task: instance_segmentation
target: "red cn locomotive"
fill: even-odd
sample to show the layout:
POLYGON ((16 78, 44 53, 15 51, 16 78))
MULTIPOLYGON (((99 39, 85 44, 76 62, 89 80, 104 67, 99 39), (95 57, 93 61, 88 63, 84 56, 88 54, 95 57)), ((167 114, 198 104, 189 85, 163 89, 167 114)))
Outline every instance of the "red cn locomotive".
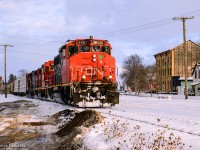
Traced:
POLYGON ((27 93, 29 97, 39 98, 46 99, 48 98, 53 99, 53 94, 52 89, 54 82, 54 67, 53 69, 54 61, 52 60, 49 61, 44 63, 41 68, 38 68, 38 70, 33 71, 29 74, 27 74, 26 79, 26 87, 27 93))
POLYGON ((119 93, 117 92, 116 71, 116 65, 115 58, 111 56, 112 48, 107 40, 98 39, 94 39, 91 35, 89 39, 84 39, 68 40, 66 44, 62 46, 59 50, 59 54, 54 58, 54 62, 50 61, 49 65, 45 63, 42 68, 39 69, 38 74, 37 71, 33 72, 27 76, 28 93, 34 96, 38 96, 41 98, 46 98, 65 103, 70 104, 81 107, 101 107, 111 106, 119 103, 119 93), (52 63, 54 63, 54 69, 49 69, 52 67, 52 63), (35 81, 37 78, 37 82, 35 81))

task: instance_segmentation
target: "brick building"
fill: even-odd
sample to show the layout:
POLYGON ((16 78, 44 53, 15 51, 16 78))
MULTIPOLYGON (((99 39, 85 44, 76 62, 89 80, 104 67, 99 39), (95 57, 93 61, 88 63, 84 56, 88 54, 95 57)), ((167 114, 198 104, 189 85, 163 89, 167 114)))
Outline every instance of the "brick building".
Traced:
MULTIPOLYGON (((180 77, 185 77, 185 73, 184 54, 184 44, 181 44, 173 48, 154 55, 154 56, 156 60, 156 79, 158 86, 158 91, 161 92, 170 92, 172 91, 177 92, 177 87, 179 83, 178 81, 180 77)), ((200 62, 200 46, 190 40, 188 40, 186 44, 187 54, 187 62, 188 60, 187 67, 188 77, 191 77, 192 75, 192 71, 196 63, 200 62)))

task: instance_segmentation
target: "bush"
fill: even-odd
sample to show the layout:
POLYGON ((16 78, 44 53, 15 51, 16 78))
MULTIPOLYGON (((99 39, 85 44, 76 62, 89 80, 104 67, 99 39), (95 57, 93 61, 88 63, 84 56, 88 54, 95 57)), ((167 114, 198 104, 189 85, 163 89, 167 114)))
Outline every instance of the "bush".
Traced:
POLYGON ((182 149, 180 150, 187 149, 184 147, 186 147, 184 143, 182 141, 181 137, 177 136, 175 136, 173 132, 169 133, 170 129, 168 125, 166 125, 165 130, 163 129, 164 130, 157 129, 156 132, 146 132, 142 131, 142 127, 138 124, 132 127, 128 122, 126 119, 126 121, 116 120, 116 118, 112 118, 108 120, 106 120, 100 125, 94 126, 92 130, 94 130, 97 128, 103 129, 101 130, 96 130, 95 133, 96 133, 95 137, 101 137, 101 139, 105 139, 105 144, 110 146, 109 147, 112 149, 139 149, 137 150, 144 149, 153 149, 151 150, 168 149, 172 150, 175 149, 182 149))

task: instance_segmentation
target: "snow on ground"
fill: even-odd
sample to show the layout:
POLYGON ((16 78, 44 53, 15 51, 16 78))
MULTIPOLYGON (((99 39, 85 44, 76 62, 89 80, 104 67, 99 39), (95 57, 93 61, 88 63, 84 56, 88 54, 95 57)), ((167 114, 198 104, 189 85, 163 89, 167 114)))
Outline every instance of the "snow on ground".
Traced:
POLYGON ((127 142, 131 140, 130 138, 131 134, 140 133, 146 133, 146 137, 148 132, 156 134, 161 131, 165 131, 165 138, 167 134, 168 139, 171 132, 175 136, 180 136, 183 142, 186 144, 185 149, 196 149, 200 149, 200 97, 191 97, 187 100, 184 99, 184 96, 170 95, 171 96, 161 95, 154 95, 154 97, 147 97, 147 95, 143 95, 139 97, 131 95, 120 95, 120 104, 115 106, 110 109, 95 109, 106 115, 108 123, 104 123, 107 125, 101 127, 97 126, 98 130, 94 129, 86 135, 85 141, 88 148, 93 149, 98 145, 102 145, 102 141, 104 141, 104 148, 110 147, 115 148, 119 147, 121 149, 129 149, 131 146, 130 141, 128 145, 127 142), (120 137, 116 135, 109 138, 101 135, 112 134, 117 131, 114 131, 112 127, 116 125, 116 128, 121 128, 124 124, 128 124, 126 131, 122 131, 120 137), (100 144, 94 143, 90 143, 88 139, 91 139, 91 137, 96 137, 97 141, 99 140, 100 144), (133 133, 132 132, 138 125, 140 129, 133 133), (118 125, 115 124, 118 119, 118 125), (105 131, 106 127, 109 132, 105 131), (166 97, 169 98, 171 99, 166 99, 166 97), (124 139, 126 142, 123 143, 124 139))
MULTIPOLYGON (((15 113, 16 117, 14 120, 17 120, 18 123, 23 122, 39 122, 45 120, 50 116, 60 111, 67 109, 74 109, 73 107, 65 105, 62 105, 58 103, 41 100, 37 99, 33 99, 25 97, 16 96, 11 94, 8 94, 6 99, 4 95, 0 95, 0 103, 17 101, 20 100, 27 100, 32 102, 38 107, 27 108, 30 110, 27 110, 27 115, 22 114, 23 110, 18 110, 17 114, 16 115, 15 113)), ((8 118, 7 118, 3 120, 0 118, 0 131, 4 130, 5 129, 13 124, 13 121, 11 121, 9 122, 8 118)), ((47 130, 42 132, 48 133, 52 133, 53 130, 54 132, 56 127, 47 125, 43 127, 47 130)), ((0 115, 1 117, 1 111, 3 111, 5 113, 9 113, 10 109, 0 107, 0 115)), ((10 119, 14 119, 12 118, 10 118, 10 119)), ((9 116, 12 117, 14 116, 9 116)), ((64 122, 64 119, 63 120, 64 122)))
POLYGON ((38 117, 49 116, 54 114, 59 111, 61 111, 65 109, 73 109, 73 107, 65 105, 62 105, 58 103, 47 101, 36 99, 29 98, 25 97, 16 96, 11 94, 8 94, 6 99, 4 95, 0 95, 0 103, 7 102, 11 102, 19 100, 26 100, 31 101, 35 104, 38 105, 38 109, 35 113, 38 117))
MULTIPOLYGON (((93 150, 94 149, 104 150, 105 149, 115 149, 119 148, 124 150, 133 148, 137 143, 143 143, 136 147, 142 147, 142 149, 151 149, 151 146, 157 144, 155 142, 159 141, 163 145, 172 141, 178 144, 175 149, 182 149, 180 148, 196 150, 200 149, 200 97, 191 97, 187 100, 184 99, 184 96, 176 95, 154 95, 151 98, 149 94, 142 94, 138 97, 131 94, 129 95, 120 95, 120 104, 117 105, 111 108, 94 108, 94 110, 102 113, 105 117, 103 124, 98 124, 90 128, 89 132, 79 136, 83 137, 84 146, 89 149, 93 150), (140 145, 144 144, 143 146, 140 145)), ((5 102, 19 100, 28 100, 32 101, 37 105, 39 105, 39 109, 34 113, 39 117, 51 115, 59 111, 66 109, 76 109, 81 111, 82 109, 74 108, 70 106, 44 101, 34 99, 30 99, 25 97, 20 97, 9 95, 7 99, 4 98, 4 95, 0 95, 0 103, 5 102)), ((6 127, 6 123, 2 127, 6 127)))
POLYGON ((39 149, 55 149, 56 145, 56 142, 58 142, 58 138, 55 134, 59 129, 59 127, 67 122, 70 116, 70 115, 62 119, 62 114, 56 114, 63 110, 75 109, 66 105, 62 105, 57 103, 44 101, 35 99, 31 99, 26 97, 21 97, 10 95, 6 98, 2 95, 0 95, 0 148, 17 148, 17 147, 34 149, 36 146, 38 150, 39 149))

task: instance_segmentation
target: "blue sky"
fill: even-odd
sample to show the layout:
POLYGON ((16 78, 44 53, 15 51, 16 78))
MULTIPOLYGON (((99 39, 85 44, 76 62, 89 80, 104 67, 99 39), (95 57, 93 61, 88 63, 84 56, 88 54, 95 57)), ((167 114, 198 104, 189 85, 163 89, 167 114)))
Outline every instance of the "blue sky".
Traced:
MULTIPOLYGON (((40 67, 45 62, 57 55, 59 47, 68 39, 81 38, 86 38, 92 35, 96 38, 106 39, 109 40, 113 47, 113 55, 117 61, 117 65, 120 67, 125 57, 126 57, 132 54, 137 54, 143 56, 145 64, 151 64, 155 62, 153 55, 157 53, 174 47, 178 45, 183 41, 182 28, 182 22, 172 20, 172 17, 185 16, 194 16, 195 18, 186 22, 187 32, 187 40, 191 40, 195 42, 200 42, 200 0, 153 0, 149 1, 145 0, 75 0, 61 0, 57 1, 53 0, 0 0, 0 44, 11 44, 15 47, 7 47, 7 76, 11 73, 17 75, 20 69, 35 70, 40 67)), ((0 75, 4 76, 3 53, 3 47, 0 47, 0 75)))

